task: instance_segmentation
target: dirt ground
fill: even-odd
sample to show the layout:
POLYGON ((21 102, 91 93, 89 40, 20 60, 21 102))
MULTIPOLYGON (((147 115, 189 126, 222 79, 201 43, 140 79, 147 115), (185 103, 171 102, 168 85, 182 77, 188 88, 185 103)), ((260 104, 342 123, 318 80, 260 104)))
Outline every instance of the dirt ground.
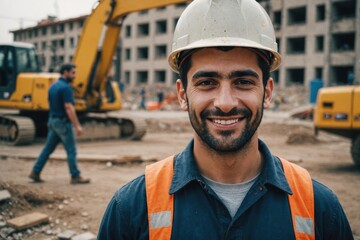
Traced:
MULTIPOLYGON (((98 142, 78 143, 79 165, 83 175, 91 178, 91 185, 71 185, 66 161, 62 160, 64 156, 63 148, 59 146, 44 170, 42 176, 46 182, 41 184, 31 183, 27 177, 37 156, 41 150, 44 144, 42 139, 30 146, 14 147, 0 147, 0 189, 8 189, 12 196, 11 200, 0 203, 0 221, 37 211, 48 214, 51 219, 50 224, 34 228, 17 233, 18 239, 54 239, 57 233, 70 229, 78 232, 89 231, 96 234, 107 204, 116 190, 130 180, 143 173, 146 164, 178 152, 184 148, 192 136, 191 128, 188 122, 186 113, 173 111, 145 112, 140 111, 133 113, 146 118, 149 127, 149 131, 142 141, 125 141, 115 140, 98 142), (136 160, 129 163, 120 164, 113 159, 123 159, 124 157, 136 160)), ((356 239, 360 239, 360 193, 358 189, 360 185, 360 170, 354 167, 350 154, 350 140, 321 132, 317 138, 313 135, 311 122, 291 119, 286 112, 280 112, 266 111, 260 130, 260 137, 268 144, 273 154, 283 157, 308 169, 312 176, 332 189, 338 196, 348 217, 356 239)))

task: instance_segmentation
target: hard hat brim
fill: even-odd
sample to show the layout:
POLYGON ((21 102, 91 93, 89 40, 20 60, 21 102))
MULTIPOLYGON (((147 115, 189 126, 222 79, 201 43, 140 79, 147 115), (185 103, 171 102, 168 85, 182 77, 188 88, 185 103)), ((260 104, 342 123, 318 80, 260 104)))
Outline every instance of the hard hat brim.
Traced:
POLYGON ((178 64, 179 60, 178 58, 180 53, 183 51, 194 49, 214 47, 225 47, 227 46, 234 47, 253 48, 267 51, 272 54, 272 61, 270 64, 270 71, 276 70, 281 64, 281 55, 276 51, 270 48, 265 47, 259 43, 246 39, 240 38, 218 37, 219 38, 214 38, 210 40, 208 39, 202 39, 198 41, 193 42, 185 47, 179 48, 177 50, 175 45, 172 49, 176 49, 176 50, 170 53, 168 60, 170 66, 172 70, 178 73, 179 72, 179 68, 178 64))

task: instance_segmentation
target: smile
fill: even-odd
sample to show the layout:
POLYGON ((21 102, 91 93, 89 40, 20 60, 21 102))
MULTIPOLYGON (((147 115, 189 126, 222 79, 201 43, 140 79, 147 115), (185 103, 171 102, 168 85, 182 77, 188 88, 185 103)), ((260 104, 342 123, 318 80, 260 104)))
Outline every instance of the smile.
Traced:
POLYGON ((239 120, 240 119, 234 119, 226 120, 220 119, 222 120, 218 119, 213 119, 212 122, 219 125, 229 125, 237 123, 239 120))

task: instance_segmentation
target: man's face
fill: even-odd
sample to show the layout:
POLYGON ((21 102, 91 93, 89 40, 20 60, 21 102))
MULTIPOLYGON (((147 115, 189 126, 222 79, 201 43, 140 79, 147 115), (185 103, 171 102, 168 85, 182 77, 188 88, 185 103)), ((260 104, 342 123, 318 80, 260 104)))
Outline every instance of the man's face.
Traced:
POLYGON ((262 72, 258 65, 256 54, 249 50, 242 48, 235 48, 229 51, 223 51, 212 48, 206 48, 195 52, 192 56, 192 63, 187 75, 188 79, 187 91, 181 90, 181 81, 177 83, 179 98, 182 108, 188 110, 190 121, 195 131, 195 141, 198 140, 217 152, 234 152, 243 149, 254 135, 261 121, 263 113, 263 109, 269 107, 273 85, 272 79, 269 80, 265 90, 264 89, 262 78, 262 72))
POLYGON ((69 82, 71 82, 75 79, 76 75, 76 68, 73 68, 69 71, 65 71, 64 74, 64 78, 69 82))

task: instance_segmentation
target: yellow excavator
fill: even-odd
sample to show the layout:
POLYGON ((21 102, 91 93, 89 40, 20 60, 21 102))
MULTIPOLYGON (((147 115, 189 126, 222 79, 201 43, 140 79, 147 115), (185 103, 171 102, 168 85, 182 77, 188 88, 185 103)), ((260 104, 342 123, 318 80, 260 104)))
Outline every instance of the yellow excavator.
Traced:
MULTIPOLYGON (((74 63, 77 67, 77 76, 72 85, 75 93, 75 107, 84 129, 84 135, 91 139, 118 138, 127 138, 135 140, 141 139, 146 131, 145 121, 138 118, 131 118, 117 114, 105 114, 121 109, 121 96, 117 83, 107 81, 108 74, 119 37, 122 23, 126 15, 130 13, 168 5, 187 2, 182 0, 99 0, 97 7, 92 10, 84 25, 74 57, 74 63)), ((11 44, 0 44, 0 109, 14 109, 18 111, 0 114, 0 143, 10 145, 22 145, 32 143, 37 136, 45 136, 47 129, 46 125, 49 107, 47 98, 49 86, 60 76, 54 73, 39 73, 39 68, 37 62, 34 48, 29 44, 15 42, 11 44)))
POLYGON ((350 138, 352 142, 351 147, 351 153, 354 163, 360 168, 360 85, 356 85, 354 86, 342 86, 321 88, 318 93, 314 116, 314 124, 316 133, 320 130, 339 135, 345 137, 350 138))

